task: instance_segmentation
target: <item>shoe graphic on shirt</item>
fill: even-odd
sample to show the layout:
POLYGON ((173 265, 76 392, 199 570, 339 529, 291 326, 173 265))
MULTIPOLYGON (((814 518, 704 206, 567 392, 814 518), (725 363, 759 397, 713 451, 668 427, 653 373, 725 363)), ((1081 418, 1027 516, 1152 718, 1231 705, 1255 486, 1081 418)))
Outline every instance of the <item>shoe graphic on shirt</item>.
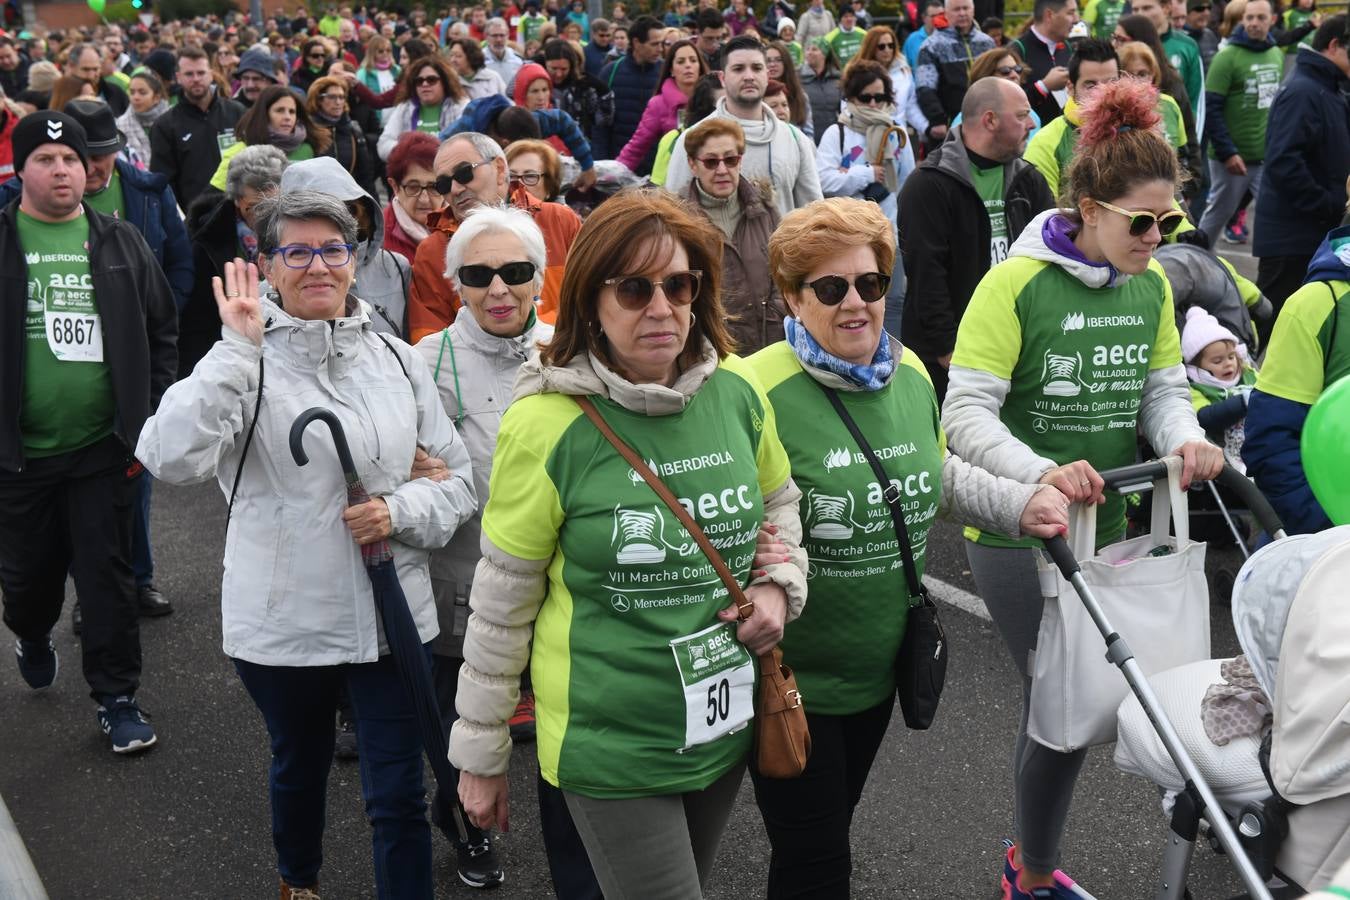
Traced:
POLYGON ((830 495, 818 492, 813 488, 808 493, 808 532, 811 537, 824 540, 847 540, 852 538, 854 531, 852 517, 854 502, 851 492, 846 491, 843 496, 830 495))
POLYGON ((615 506, 614 523, 611 541, 616 547, 616 562, 621 565, 651 564, 664 562, 666 557, 664 542, 664 518, 656 507, 649 509, 632 509, 615 506))
POLYGON ((1045 356, 1043 394, 1047 396, 1060 397, 1075 397, 1081 392, 1080 374, 1082 367, 1081 355, 1076 353, 1072 356, 1059 354, 1047 349, 1045 356))

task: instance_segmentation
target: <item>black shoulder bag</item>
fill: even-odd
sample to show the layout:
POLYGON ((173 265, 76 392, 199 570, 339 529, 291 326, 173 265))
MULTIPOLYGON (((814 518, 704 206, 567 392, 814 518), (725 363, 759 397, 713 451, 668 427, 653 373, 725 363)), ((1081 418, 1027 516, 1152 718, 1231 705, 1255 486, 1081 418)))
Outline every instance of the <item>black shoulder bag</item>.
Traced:
POLYGON ((933 722, 944 685, 948 661, 948 647, 936 606, 919 578, 900 502, 901 494, 835 390, 819 385, 871 466, 889 508, 901 555, 908 588, 908 618, 905 633, 895 661, 897 697, 907 726, 915 730, 927 730, 933 722))

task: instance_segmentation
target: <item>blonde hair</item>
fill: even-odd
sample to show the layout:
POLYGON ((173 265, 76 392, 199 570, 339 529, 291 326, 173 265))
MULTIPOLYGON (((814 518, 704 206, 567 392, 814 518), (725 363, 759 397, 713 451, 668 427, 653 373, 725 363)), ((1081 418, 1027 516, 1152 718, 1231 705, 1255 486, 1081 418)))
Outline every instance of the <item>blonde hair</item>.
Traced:
POLYGON ((1117 49, 1118 61, 1122 72, 1134 63, 1143 62, 1149 69, 1151 73, 1151 82, 1155 87, 1161 85, 1162 70, 1152 50, 1147 44, 1137 41, 1131 41, 1124 44, 1117 49))
POLYGON ((772 276, 781 293, 795 296, 800 290, 805 276, 838 255, 843 248, 861 245, 870 247, 875 255, 878 271, 890 275, 894 265, 896 246, 890 223, 876 203, 854 198, 834 197, 813 202, 788 214, 771 236, 768 243, 769 263, 772 276))

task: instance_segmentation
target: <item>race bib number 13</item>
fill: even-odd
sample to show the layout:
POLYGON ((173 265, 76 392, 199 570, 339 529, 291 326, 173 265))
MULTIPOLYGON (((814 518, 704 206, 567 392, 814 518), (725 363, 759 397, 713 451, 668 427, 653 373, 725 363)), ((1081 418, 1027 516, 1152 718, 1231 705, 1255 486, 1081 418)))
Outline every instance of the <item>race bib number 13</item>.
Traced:
POLYGON ((49 307, 46 314, 46 334, 50 350, 58 360, 68 362, 104 362, 100 316, 96 313, 53 312, 49 307))
POLYGON ((682 752, 740 730, 753 718, 754 665, 749 652, 736 638, 734 625, 727 623, 718 623, 704 630, 670 642, 682 682, 686 705, 686 735, 682 752))

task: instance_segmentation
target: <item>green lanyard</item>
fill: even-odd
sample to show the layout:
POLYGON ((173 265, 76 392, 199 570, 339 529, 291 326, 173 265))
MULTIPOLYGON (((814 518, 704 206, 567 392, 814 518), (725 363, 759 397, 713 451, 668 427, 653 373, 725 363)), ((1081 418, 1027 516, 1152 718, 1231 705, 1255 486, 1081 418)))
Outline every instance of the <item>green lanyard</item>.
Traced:
POLYGON ((453 420, 457 427, 461 425, 465 417, 463 409, 461 386, 458 374, 453 345, 448 336, 449 328, 443 329, 437 361, 434 371, 433 378, 439 383, 439 374, 446 347, 450 349, 450 359, 455 386, 455 390, 458 412, 453 420))

